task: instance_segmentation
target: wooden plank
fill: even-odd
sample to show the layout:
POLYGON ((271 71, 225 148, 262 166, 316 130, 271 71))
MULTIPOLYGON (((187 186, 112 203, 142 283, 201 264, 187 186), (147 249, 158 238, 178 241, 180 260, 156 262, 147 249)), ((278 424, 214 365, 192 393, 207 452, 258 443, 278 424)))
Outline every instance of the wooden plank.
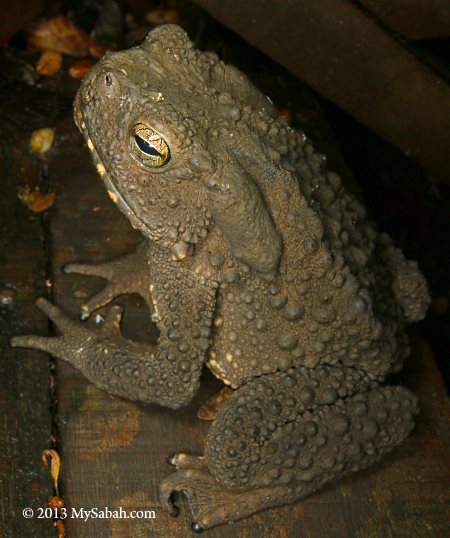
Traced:
POLYGON ((252 0, 237 3, 230 0, 195 0, 213 16, 367 126, 380 136, 416 160, 438 178, 450 178, 450 163, 448 157, 448 148, 450 124, 450 89, 443 81, 359 9, 347 0, 305 0, 301 2, 268 0, 252 0))
MULTIPOLYGON (((60 360, 57 375, 60 432, 63 460, 63 490, 68 508, 108 507, 113 510, 121 506, 125 509, 154 509, 156 519, 91 519, 85 522, 78 519, 66 520, 67 535, 93 538, 133 536, 191 537, 185 502, 181 502, 182 512, 177 520, 162 512, 157 494, 158 482, 172 471, 165 463, 166 454, 175 451, 185 451, 200 455, 209 425, 195 418, 198 405, 217 390, 218 382, 210 376, 204 376, 201 390, 192 405, 174 412, 157 406, 133 403, 98 390, 70 366, 60 360)), ((447 421, 449 417, 449 406, 443 385, 427 346, 420 342, 415 345, 415 354, 399 378, 419 395, 423 407, 417 428, 409 440, 375 467, 326 488, 317 494, 296 505, 265 511, 243 521, 209 530, 211 538, 259 536, 264 537, 296 537, 300 532, 307 537, 368 537, 377 538, 402 535, 421 537, 444 535, 448 519, 447 496, 449 477, 447 421)), ((102 281, 58 273, 60 266, 70 261, 98 262, 113 258, 131 251, 138 237, 108 198, 79 136, 67 125, 61 139, 60 155, 52 160, 52 170, 61 180, 52 226, 56 302, 76 317, 82 297, 93 293, 102 287, 102 281)), ((149 337, 148 315, 142 302, 132 297, 119 301, 126 306, 125 332, 139 338, 149 337)), ((306 98, 305 110, 292 110, 293 114, 307 117, 311 104, 306 98)), ((315 123, 322 121, 317 114, 315 123)))
POLYGON ((357 0, 387 25, 408 39, 426 39, 450 36, 450 3, 446 0, 357 0))
POLYGON ((41 217, 33 214, 17 199, 18 187, 28 182, 37 184, 36 162, 28 154, 28 136, 42 117, 31 104, 29 116, 24 117, 21 83, 4 85, 4 80, 0 92, 0 115, 1 151, 0 181, 2 188, 0 199, 0 452, 0 536, 7 538, 19 536, 47 537, 52 534, 52 521, 37 518, 37 508, 46 508, 48 498, 53 492, 48 470, 43 467, 41 459, 42 451, 50 446, 51 422, 49 391, 49 357, 37 351, 12 349, 9 345, 10 336, 26 333, 47 335, 48 323, 44 315, 35 309, 34 304, 36 297, 45 293, 45 271, 47 262, 43 242, 44 234, 41 217), (22 516, 22 510, 28 507, 33 508, 36 515, 28 520, 22 516))

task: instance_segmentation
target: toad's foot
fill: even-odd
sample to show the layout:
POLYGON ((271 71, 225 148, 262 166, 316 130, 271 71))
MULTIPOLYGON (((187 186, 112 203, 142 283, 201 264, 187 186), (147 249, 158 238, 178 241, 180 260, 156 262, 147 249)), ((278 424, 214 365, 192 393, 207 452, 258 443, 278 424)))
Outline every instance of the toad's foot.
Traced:
POLYGON ((115 337, 120 334, 120 322, 123 310, 120 306, 116 305, 110 308, 102 325, 95 331, 92 328, 73 320, 67 316, 55 305, 43 298, 39 298, 36 302, 36 306, 49 317, 61 333, 61 336, 51 337, 47 337, 31 335, 16 336, 11 339, 11 346, 37 349, 65 359, 76 367, 80 367, 83 348, 82 344, 84 340, 89 348, 89 342, 96 338, 94 337, 96 331, 101 338, 115 337))
POLYGON ((67 264, 62 268, 65 273, 73 273, 99 277, 107 280, 108 284, 97 294, 81 307, 81 319, 84 320, 88 318, 92 312, 112 301, 115 297, 129 293, 139 293, 147 302, 151 307, 151 300, 149 286, 149 280, 147 254, 147 244, 143 242, 139 244, 134 253, 118 259, 105 263, 96 265, 72 263, 67 264))
POLYGON ((265 508, 286 503, 282 488, 271 488, 249 489, 238 491, 228 490, 218 483, 208 470, 203 459, 181 454, 173 457, 182 456, 177 466, 178 470, 160 483, 160 497, 163 509, 174 516, 178 514, 178 508, 173 504, 171 498, 174 491, 186 493, 192 518, 192 530, 198 532, 223 523, 243 518, 265 508))

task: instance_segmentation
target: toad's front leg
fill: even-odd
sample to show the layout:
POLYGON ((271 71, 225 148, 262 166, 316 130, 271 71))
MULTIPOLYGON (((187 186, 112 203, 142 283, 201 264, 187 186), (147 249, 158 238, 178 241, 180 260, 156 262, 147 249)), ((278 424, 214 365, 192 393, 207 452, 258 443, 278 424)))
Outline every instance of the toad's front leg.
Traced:
POLYGON ((81 306, 81 319, 84 320, 88 318, 93 311, 111 302, 115 297, 130 293, 138 293, 145 299, 151 309, 151 294, 149 288, 150 283, 149 256, 150 246, 146 240, 139 242, 134 252, 126 256, 107 262, 100 264, 88 264, 70 263, 64 266, 63 271, 69 274, 73 273, 78 274, 100 277, 108 281, 107 285, 98 293, 81 306))
POLYGON ((27 347, 42 350, 67 361, 80 370, 91 381, 101 389, 129 399, 156 403, 173 408, 187 405, 197 390, 201 371, 209 345, 209 336, 215 301, 215 288, 213 284, 175 262, 168 262, 165 266, 161 264, 154 275, 152 286, 152 299, 154 307, 154 319, 160 331, 157 346, 144 342, 131 341, 123 337, 120 331, 120 310, 113 306, 102 328, 91 327, 84 323, 69 319, 55 306, 43 299, 38 300, 38 305, 52 320, 62 334, 52 338, 33 336, 19 336, 12 339, 11 344, 15 347, 27 347))
POLYGON ((160 488, 161 501, 168 511, 172 511, 171 497, 172 491, 184 491, 187 495, 194 520, 193 529, 197 531, 225 522, 242 518, 260 510, 294 502, 304 497, 329 481, 372 464, 406 437, 413 425, 413 416, 417 410, 415 397, 403 387, 370 388, 357 372, 330 367, 323 367, 310 370, 304 368, 266 375, 243 386, 225 401, 221 412, 212 426, 207 438, 204 458, 196 459, 191 456, 177 455, 170 459, 178 470, 162 482, 160 488))

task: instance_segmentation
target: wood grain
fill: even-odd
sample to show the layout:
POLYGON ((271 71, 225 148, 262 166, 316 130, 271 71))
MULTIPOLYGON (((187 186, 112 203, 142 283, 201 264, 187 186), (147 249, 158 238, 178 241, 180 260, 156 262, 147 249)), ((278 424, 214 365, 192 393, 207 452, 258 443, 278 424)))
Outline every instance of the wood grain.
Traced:
MULTIPOLYGON (((37 351, 11 349, 8 340, 18 334, 48 334, 48 321, 33 305, 36 297, 45 293, 46 256, 44 250, 44 232, 41 217, 30 212, 17 197, 19 187, 37 180, 36 162, 28 155, 28 139, 20 128, 23 104, 16 101, 12 108, 9 98, 12 87, 3 85, 0 89, 0 163, 0 182, 2 191, 0 198, 0 398, 0 536, 6 538, 19 536, 48 537, 51 521, 36 518, 26 519, 22 516, 22 509, 30 507, 36 511, 39 507, 46 507, 52 488, 48 472, 43 466, 41 460, 42 451, 50 445, 51 423, 49 392, 49 357, 37 351), (6 298, 11 298, 11 304, 6 304, 6 298)), ((39 114, 30 113, 28 127, 32 129, 39 121, 39 114)))

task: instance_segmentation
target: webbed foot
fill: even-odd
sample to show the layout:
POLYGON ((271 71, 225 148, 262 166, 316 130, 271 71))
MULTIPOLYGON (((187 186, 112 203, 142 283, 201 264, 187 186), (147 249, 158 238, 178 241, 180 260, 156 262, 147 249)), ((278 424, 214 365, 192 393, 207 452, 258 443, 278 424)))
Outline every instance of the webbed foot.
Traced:
POLYGON ((227 490, 212 476, 202 458, 196 458, 183 456, 177 463, 178 470, 160 483, 160 497, 163 509, 172 515, 178 515, 178 508, 173 503, 172 496, 174 492, 182 492, 186 495, 192 518, 191 528, 195 532, 200 532, 209 528, 226 522, 240 519, 262 509, 270 498, 269 506, 274 505, 273 495, 281 493, 265 488, 254 490, 249 489, 238 491, 227 490))
POLYGON ((120 322, 123 310, 120 306, 114 305, 109 309, 104 321, 100 327, 94 329, 78 321, 73 320, 66 315, 55 305, 44 298, 39 298, 36 302, 36 306, 48 316, 60 332, 59 336, 46 337, 33 335, 23 335, 13 337, 10 342, 12 347, 18 347, 31 348, 46 352, 61 358, 80 368, 83 358, 95 344, 96 340, 100 342, 106 337, 121 337, 120 328, 120 322))
POLYGON ((81 306, 81 320, 86 320, 92 312, 112 301, 115 297, 129 293, 140 293, 149 303, 149 279, 147 267, 146 247, 146 243, 141 243, 132 254, 117 259, 110 262, 99 264, 86 264, 72 263, 66 264, 63 268, 63 272, 67 274, 78 274, 103 278, 108 281, 107 285, 98 293, 81 306))

